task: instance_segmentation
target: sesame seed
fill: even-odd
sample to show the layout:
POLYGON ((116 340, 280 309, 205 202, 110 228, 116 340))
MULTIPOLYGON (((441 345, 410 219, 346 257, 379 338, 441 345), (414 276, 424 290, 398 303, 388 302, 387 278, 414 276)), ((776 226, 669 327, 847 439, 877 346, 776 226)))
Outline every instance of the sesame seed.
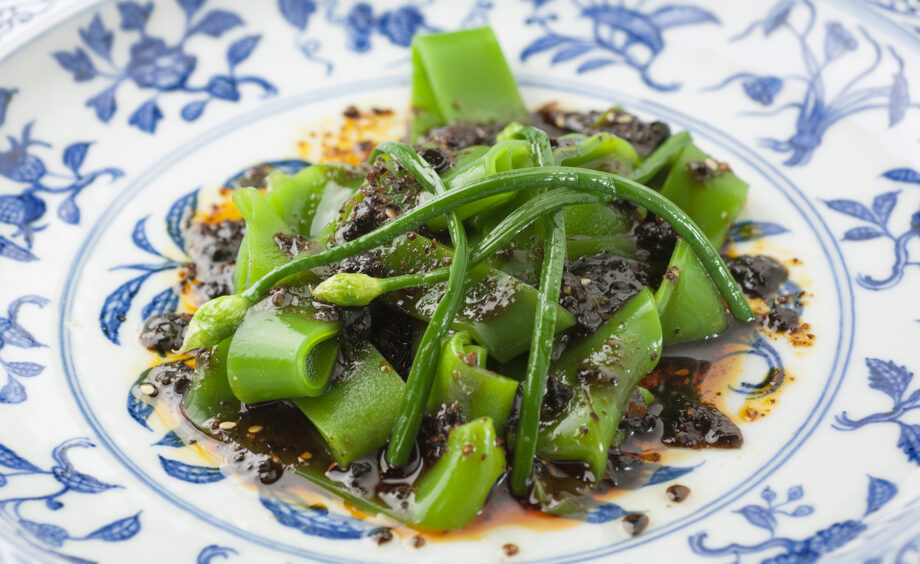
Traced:
POLYGON ((617 116, 615 121, 618 123, 624 124, 629 123, 633 121, 633 117, 631 115, 627 114, 622 114, 618 116, 617 116))
POLYGON ((467 444, 463 446, 462 452, 464 455, 468 455, 472 453, 474 450, 474 448, 472 444, 467 444))
POLYGON ((234 429, 237 425, 237 423, 232 421, 227 421, 219 423, 219 428, 223 430, 230 430, 234 429))
POLYGON ((580 281, 583 286, 587 286, 591 284, 592 282, 592 280, 588 278, 581 278, 580 281))
POLYGON ((715 171, 719 169, 719 165, 714 159, 710 158, 705 158, 704 163, 711 171, 715 171))
POLYGON ((144 383, 139 386, 139 391, 144 394, 150 397, 157 396, 158 392, 157 388, 153 385, 149 383, 144 383))
POLYGON ((265 428, 261 425, 253 425, 248 428, 248 432, 251 433, 258 433, 260 432, 265 428))
POLYGON ((385 212, 388 217, 392 219, 393 218, 397 217, 397 213, 391 208, 386 208, 385 212))
POLYGON ((308 460, 312 458, 312 453, 308 452, 310 451, 305 451, 299 455, 299 458, 303 460, 308 460))

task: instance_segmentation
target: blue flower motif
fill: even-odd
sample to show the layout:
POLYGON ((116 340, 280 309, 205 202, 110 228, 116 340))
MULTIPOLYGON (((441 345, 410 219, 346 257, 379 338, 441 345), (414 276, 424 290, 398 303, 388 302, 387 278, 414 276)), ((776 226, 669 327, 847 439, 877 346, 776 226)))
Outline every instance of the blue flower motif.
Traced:
POLYGON ((374 19, 372 6, 366 3, 358 3, 352 7, 345 19, 345 28, 348 35, 348 48, 359 53, 367 52, 371 47, 370 39, 374 26, 374 19))
POLYGON ((401 7, 395 10, 383 13, 378 20, 377 27, 379 33, 387 37, 393 44, 407 48, 411 43, 413 37, 419 30, 426 27, 424 16, 417 7, 409 5, 401 7))
POLYGON ((130 50, 131 56, 126 71, 131 78, 140 88, 154 88, 161 91, 169 91, 183 88, 189 76, 195 68, 196 58, 185 53, 180 46, 169 47, 162 39, 151 37, 145 37, 132 45, 130 50))
MULTIPOLYGON (((217 9, 198 16, 207 0, 179 0, 179 6, 184 13, 185 28, 180 40, 173 43, 147 32, 147 25, 154 12, 154 3, 121 2, 117 5, 121 20, 120 30, 139 34, 137 39, 130 45, 126 64, 120 67, 111 56, 114 33, 105 27, 102 17, 97 13, 88 27, 80 30, 79 35, 89 52, 78 46, 74 51, 61 51, 53 54, 61 66, 72 74, 75 81, 108 80, 108 86, 88 100, 86 105, 94 110, 99 121, 108 122, 117 112, 115 93, 122 83, 129 80, 142 90, 152 91, 154 95, 129 114, 128 123, 147 133, 154 133, 164 114, 157 102, 159 96, 170 93, 203 94, 207 97, 187 102, 180 114, 185 121, 197 120, 211 101, 218 100, 237 102, 242 98, 238 86, 251 83, 259 86, 265 95, 276 94, 275 86, 255 75, 237 76, 237 66, 250 56, 259 42, 259 35, 245 37, 232 43, 226 53, 227 73, 213 73, 203 87, 190 84, 191 76, 198 67, 198 58, 187 50, 187 41, 196 36, 205 36, 217 39, 229 31, 244 25, 242 19, 233 12, 217 9)), ((287 16, 305 21, 311 11, 306 9, 308 0, 282 0, 282 6, 288 9, 287 16)))
POLYGON ((856 40, 851 33, 844 28, 839 22, 830 22, 826 24, 825 55, 827 61, 835 60, 849 51, 853 51, 857 49, 858 45, 856 40))
POLYGON ((782 79, 774 76, 765 76, 747 79, 741 83, 745 92, 751 99, 765 106, 772 104, 775 96, 781 92, 783 85, 782 79))

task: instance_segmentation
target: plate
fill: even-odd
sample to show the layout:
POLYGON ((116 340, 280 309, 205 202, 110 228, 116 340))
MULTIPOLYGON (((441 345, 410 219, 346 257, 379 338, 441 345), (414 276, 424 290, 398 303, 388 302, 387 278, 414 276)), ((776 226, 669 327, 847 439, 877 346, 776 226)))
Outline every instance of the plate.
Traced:
POLYGON ((892 0, 705 2, 565 0, 500 1, 478 0, 358 3, 341 0, 93 2, 15 1, 0 5, 0 225, 0 489, 0 553, 11 561, 382 562, 573 562, 601 560, 708 562, 915 562, 920 556, 920 382, 914 378, 920 323, 920 138, 920 103, 911 98, 920 70, 920 15, 914 3, 892 0), (570 108, 599 109, 618 103, 640 116, 690 131, 702 147, 726 161, 751 185, 749 201, 730 237, 738 252, 769 252, 790 266, 792 287, 808 296, 801 314, 814 338, 760 337, 738 345, 734 359, 743 367, 724 386, 722 404, 742 425, 746 443, 740 451, 683 452, 669 455, 645 486, 610 499, 581 522, 509 524, 431 539, 419 548, 405 535, 379 547, 369 535, 379 525, 356 517, 332 500, 297 505, 226 476, 132 395, 132 384, 151 359, 134 341, 145 316, 180 307, 175 275, 187 263, 181 221, 209 204, 223 180, 260 161, 300 162, 314 158, 319 144, 308 132, 340 127, 345 107, 396 109, 383 128, 400 134, 408 98, 409 44, 415 33, 493 25, 529 105, 555 101, 570 108), (651 526, 634 538, 619 523, 630 512, 646 513, 651 526), (669 502, 664 489, 678 481, 693 491, 681 504, 669 502))

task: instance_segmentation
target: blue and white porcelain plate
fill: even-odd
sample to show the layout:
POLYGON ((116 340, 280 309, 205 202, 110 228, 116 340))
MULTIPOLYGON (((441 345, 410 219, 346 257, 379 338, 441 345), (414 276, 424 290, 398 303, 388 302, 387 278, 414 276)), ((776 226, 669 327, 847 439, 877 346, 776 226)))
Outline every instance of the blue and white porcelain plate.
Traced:
POLYGON ((158 0, 154 1, 0 0, 0 474, 0 562, 445 562, 617 560, 635 562, 920 562, 920 376, 920 298, 920 5, 914 0, 695 0, 404 0, 364 3, 347 0, 158 0), (762 413, 742 426, 746 443, 740 451, 687 452, 671 457, 648 484, 601 507, 576 526, 538 531, 512 524, 414 549, 408 537, 379 547, 368 536, 373 527, 328 501, 327 507, 291 505, 238 483, 181 441, 129 389, 150 358, 134 341, 146 316, 177 308, 176 272, 187 263, 180 220, 206 204, 224 179, 262 160, 309 159, 306 134, 333 121, 346 106, 396 108, 395 136, 408 101, 408 46, 415 33, 493 25, 529 105, 555 101, 572 108, 591 109, 617 105, 691 132, 702 147, 726 161, 751 185, 749 201, 731 236, 739 252, 768 251, 791 266, 791 280, 810 295, 803 317, 816 339, 804 348, 776 338, 748 343, 737 380, 725 383, 724 406, 731 414, 762 413), (638 537, 628 537, 618 521, 626 512, 644 512, 651 526, 638 537), (681 505, 669 502, 663 491, 678 479, 694 493, 681 505), (787 378, 779 389, 756 387, 767 372, 782 369, 787 378), (521 549, 511 557, 501 550, 507 542, 521 549))

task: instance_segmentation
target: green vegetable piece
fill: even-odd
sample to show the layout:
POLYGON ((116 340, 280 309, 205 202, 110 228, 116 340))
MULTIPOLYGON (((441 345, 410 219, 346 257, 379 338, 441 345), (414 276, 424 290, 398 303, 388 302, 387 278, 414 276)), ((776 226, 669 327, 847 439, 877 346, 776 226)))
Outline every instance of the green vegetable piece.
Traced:
POLYGON ((354 351, 353 356, 341 374, 337 374, 335 380, 324 395, 317 397, 304 397, 293 401, 316 427, 327 443, 337 463, 344 467, 356 458, 375 451, 386 443, 397 415, 406 385, 395 370, 371 344, 365 344, 354 351))
POLYGON ((182 347, 180 352, 184 353, 194 349, 216 344, 231 337, 236 329, 243 320, 247 311, 252 304, 251 300, 239 295, 227 295, 210 300, 198 308, 188 326, 182 347))
POLYGON ((607 461, 607 452, 613 440, 625 408, 640 379, 655 366, 660 355, 662 344, 662 331, 654 299, 647 287, 633 298, 593 335, 581 343, 565 351, 561 357, 550 366, 550 374, 571 388, 574 394, 567 409, 552 419, 541 423, 537 443, 537 453, 548 460, 583 461, 587 463, 595 479, 600 479, 604 473, 607 461))
POLYGON ((427 408, 428 413, 436 413, 441 405, 450 405, 457 401, 461 413, 469 420, 485 417, 492 418, 496 431, 501 432, 510 413, 518 385, 515 381, 493 372, 485 368, 486 354, 483 348, 472 345, 469 333, 459 332, 446 339, 443 343, 436 375, 428 401, 427 408))
POLYGON ((412 103, 414 115, 409 135, 413 141, 421 134, 436 126, 458 120, 486 123, 493 121, 526 120, 528 115, 500 46, 492 30, 488 27, 447 33, 415 36, 412 43, 412 103))
POLYGON ((714 247, 719 248, 727 236, 730 226, 740 211, 747 196, 748 185, 728 169, 723 170, 722 165, 692 144, 683 149, 669 174, 660 193, 683 209, 709 239, 714 247))
MULTIPOLYGON (((477 159, 459 163, 445 173, 442 178, 447 188, 452 189, 486 177, 510 170, 525 168, 533 166, 530 149, 526 141, 516 140, 507 140, 496 143, 477 159)), ((515 194, 501 194, 481 199, 457 209, 455 213, 463 220, 473 217, 483 212, 490 212, 512 199, 515 194)), ((435 229, 442 229, 446 227, 446 220, 443 215, 429 222, 429 226, 435 229)))
POLYGON ((361 273, 336 273, 312 289, 313 296, 321 301, 336 305, 350 307, 367 305, 386 290, 381 280, 361 273))
POLYGON ((320 395, 325 391, 338 351, 337 341, 333 339, 341 327, 341 321, 327 321, 319 319, 312 305, 287 306, 276 308, 271 306, 271 297, 250 310, 232 338, 227 360, 227 370, 230 386, 236 398, 246 403, 320 395))
POLYGON ((291 257, 281 250, 275 240, 277 234, 294 235, 294 231, 277 213, 271 203, 254 188, 238 188, 233 195, 233 201, 246 223, 246 232, 237 258, 234 282, 236 291, 241 291, 247 288, 256 280, 264 276, 274 268, 291 261, 291 257))
POLYGON ((679 240, 672 255, 669 265, 662 282, 655 295, 663 332, 665 345, 681 343, 715 336, 727 327, 727 316, 722 298, 693 251, 683 240, 679 240))
MULTIPOLYGON (((537 290, 501 271, 481 264, 469 270, 464 288, 463 304, 453 321, 453 329, 468 331, 477 342, 487 348, 492 356, 502 362, 506 361, 527 350, 533 327, 537 301, 537 290)), ((440 266, 453 255, 449 248, 417 234, 410 238, 402 236, 383 246, 380 255, 381 262, 388 268, 395 271, 430 270, 440 266)), ((444 292, 443 283, 416 291, 388 293, 381 297, 384 301, 414 317, 426 321, 430 319, 444 292)), ((574 316, 558 305, 558 314, 555 326, 557 332, 564 330, 574 324, 574 316)))
POLYGON ((333 164, 317 164, 306 167, 293 176, 286 178, 272 187, 265 195, 265 199, 273 208, 278 216, 295 232, 305 237, 313 237, 338 214, 338 210, 363 182, 366 172, 347 165, 333 164))
POLYGON ((240 401, 232 394, 227 377, 227 356, 230 346, 230 338, 206 350, 200 351, 196 360, 194 376, 182 399, 182 410, 187 419, 200 429, 210 432, 209 423, 215 420, 233 420, 241 408, 240 401))
POLYGON ((647 185, 662 169, 672 163, 685 147, 692 142, 692 138, 688 132, 684 131, 671 136, 643 161, 640 166, 631 173, 629 177, 637 182, 647 185))
POLYGON ((579 134, 564 135, 558 139, 560 146, 553 151, 553 157, 557 165, 562 166, 577 167, 616 173, 623 175, 629 175, 639 163, 639 158, 632 144, 626 140, 609 133, 599 133, 589 137, 579 134))
POLYGON ((440 530, 445 530, 461 528, 474 520, 483 507, 494 484, 504 471, 506 461, 504 452, 497 442, 497 437, 491 418, 482 418, 454 428, 449 434, 447 451, 421 479, 416 490, 415 504, 412 508, 411 523, 422 527, 440 530))

